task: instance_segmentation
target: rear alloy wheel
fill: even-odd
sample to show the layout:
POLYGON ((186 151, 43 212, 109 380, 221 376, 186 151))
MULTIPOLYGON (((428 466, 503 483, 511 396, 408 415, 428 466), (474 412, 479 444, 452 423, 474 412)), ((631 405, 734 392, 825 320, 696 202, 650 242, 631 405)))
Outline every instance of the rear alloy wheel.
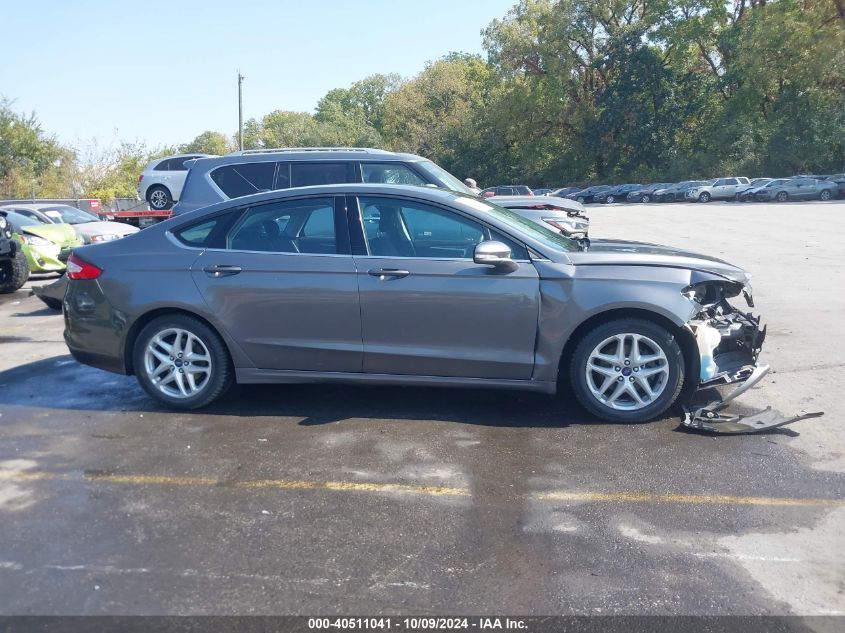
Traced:
POLYGON ((820 192, 819 198, 823 201, 827 201, 831 199, 832 197, 830 190, 825 189, 820 192))
POLYGON ((708 203, 711 199, 711 195, 707 192, 702 192, 698 197, 698 201, 704 203, 708 203))
POLYGON ((170 209, 173 204, 173 199, 168 189, 162 186, 154 186, 148 192, 147 197, 150 207, 156 210, 163 210, 170 209))
POLYGON ((224 343, 217 333, 198 319, 184 315, 171 315, 157 318, 144 327, 136 340, 133 355, 133 367, 139 383, 149 395, 168 406, 183 409, 196 409, 207 405, 222 395, 233 383, 233 372, 229 355, 224 343))
POLYGON ((779 202, 786 202, 788 199, 788 193, 784 191, 780 191, 776 196, 776 200, 779 202))
POLYGON ((613 195, 609 195, 606 199, 606 203, 611 204, 615 202, 615 198, 613 195))
POLYGON ((648 203, 652 200, 651 199, 650 195, 647 194, 642 196, 641 201, 644 203, 648 203))
POLYGON ((681 350, 674 336, 664 328, 649 321, 627 318, 600 325, 586 335, 578 344, 573 354, 570 369, 570 377, 575 395, 584 407, 599 418, 614 422, 643 422, 654 418, 665 412, 675 401, 680 393, 684 379, 684 364, 681 350))
POLYGON ((14 256, 14 257, 0 260, 0 294, 6 294, 14 292, 21 288, 29 278, 30 272, 29 266, 25 254, 19 249, 14 256))

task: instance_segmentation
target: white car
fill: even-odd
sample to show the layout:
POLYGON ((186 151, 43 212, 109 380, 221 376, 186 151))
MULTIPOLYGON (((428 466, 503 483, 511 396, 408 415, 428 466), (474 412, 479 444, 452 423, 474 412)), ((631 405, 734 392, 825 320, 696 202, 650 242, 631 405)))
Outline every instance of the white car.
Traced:
POLYGON ((695 200, 705 203, 711 200, 734 200, 738 189, 749 184, 749 179, 745 177, 727 177, 716 179, 706 184, 686 190, 685 198, 689 201, 695 200))
POLYGON ((189 167, 184 164, 189 160, 216 156, 214 155, 193 153, 195 154, 182 154, 161 158, 151 162, 146 166, 139 178, 138 185, 139 198, 147 201, 151 208, 157 210, 169 210, 180 197, 189 167))
POLYGON ((69 224, 85 244, 100 243, 122 238, 130 234, 137 233, 139 229, 131 225, 120 222, 102 220, 93 214, 68 205, 45 203, 17 203, 10 205, 6 205, 2 208, 13 212, 44 224, 69 224))

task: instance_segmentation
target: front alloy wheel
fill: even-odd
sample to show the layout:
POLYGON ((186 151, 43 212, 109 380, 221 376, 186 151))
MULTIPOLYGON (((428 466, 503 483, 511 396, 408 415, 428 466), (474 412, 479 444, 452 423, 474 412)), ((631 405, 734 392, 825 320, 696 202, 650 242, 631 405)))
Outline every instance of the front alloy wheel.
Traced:
POLYGON ((710 201, 711 197, 711 195, 707 192, 702 192, 698 197, 699 202, 706 203, 710 201))
POLYGON ((776 200, 779 202, 786 202, 788 199, 788 193, 784 191, 780 191, 776 196, 776 200))
POLYGON ((615 202, 615 198, 613 195, 609 195, 606 199, 606 203, 611 204, 615 202))
POLYGON ((615 422, 634 422, 645 421, 660 415, 674 403, 683 385, 683 357, 675 337, 664 328, 648 321, 637 319, 623 319, 601 325, 585 336, 578 344, 573 355, 570 375, 574 392, 583 406, 598 417, 615 422))
POLYGON ((830 191, 826 189, 820 192, 820 200, 825 201, 827 201, 831 199, 832 195, 830 191))
POLYGON ((643 195, 641 201, 644 203, 648 203, 652 200, 651 199, 650 195, 646 194, 647 195, 643 195))

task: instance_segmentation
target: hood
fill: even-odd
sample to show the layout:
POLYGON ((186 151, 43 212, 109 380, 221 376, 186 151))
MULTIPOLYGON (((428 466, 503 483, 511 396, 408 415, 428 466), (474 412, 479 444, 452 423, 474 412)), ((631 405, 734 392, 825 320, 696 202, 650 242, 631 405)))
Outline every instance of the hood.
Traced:
POLYGON ((581 252, 572 252, 567 254, 574 265, 635 265, 680 268, 711 273, 745 284, 750 276, 740 268, 714 257, 671 247, 654 244, 616 240, 591 240, 589 250, 581 252))
POLYGON ((48 240, 62 247, 68 247, 81 245, 82 241, 76 233, 71 225, 65 224, 44 224, 42 225, 28 225, 20 228, 22 233, 34 235, 48 240))
POLYGON ((99 221, 76 224, 72 225, 73 229, 82 237, 88 239, 94 235, 118 235, 122 236, 133 233, 138 232, 138 228, 130 225, 118 222, 99 221))

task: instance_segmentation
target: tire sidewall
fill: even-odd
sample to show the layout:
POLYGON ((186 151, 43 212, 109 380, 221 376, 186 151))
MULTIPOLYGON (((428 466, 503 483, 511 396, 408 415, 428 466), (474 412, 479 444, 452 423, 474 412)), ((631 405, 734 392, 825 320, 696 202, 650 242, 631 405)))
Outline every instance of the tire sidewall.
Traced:
POLYGON ((785 202, 788 200, 788 196, 789 195, 784 192, 779 192, 776 196, 776 201, 781 202, 785 202))
POLYGON ((676 401, 682 390, 685 376, 685 365, 682 351, 675 336, 663 327, 647 320, 631 318, 626 318, 602 324, 589 331, 576 345, 569 364, 569 377, 573 392, 584 408, 595 416, 607 421, 621 423, 637 423, 652 420, 669 409, 676 401), (622 333, 632 333, 646 336, 659 345, 667 357, 669 372, 666 388, 655 401, 644 408, 634 411, 623 411, 612 409, 595 398, 587 385, 586 367, 590 354, 597 345, 608 337, 622 333))
POLYGON ((641 200, 641 202, 645 203, 649 203, 651 201, 651 197, 648 195, 644 195, 641 200))
POLYGON ((22 250, 18 249, 14 256, 11 258, 0 260, 0 267, 2 267, 2 273, 0 273, 0 294, 6 294, 15 292, 21 288, 29 278, 30 271, 26 256, 22 250))
POLYGON ((154 209, 159 210, 165 210, 171 208, 173 204, 172 196, 165 186, 159 185, 151 187, 147 195, 148 204, 154 209), (160 191, 166 195, 166 202, 162 207, 155 206, 152 200, 153 195, 156 191, 160 191))
POLYGON ((230 356, 223 340, 213 329, 198 319, 184 315, 173 314, 156 318, 144 327, 136 338, 132 352, 133 368, 137 379, 141 386, 152 398, 169 407, 181 409, 196 409, 206 406, 218 398, 231 386, 233 374, 230 356), (146 348, 152 338, 158 333, 169 328, 179 328, 190 332, 202 340, 208 349, 212 360, 212 373, 206 384, 200 392, 188 398, 173 398, 162 392, 153 384, 146 373, 144 358, 146 348))
POLYGON ((709 194, 705 192, 699 195, 699 202, 705 203, 709 202, 711 198, 709 194))

